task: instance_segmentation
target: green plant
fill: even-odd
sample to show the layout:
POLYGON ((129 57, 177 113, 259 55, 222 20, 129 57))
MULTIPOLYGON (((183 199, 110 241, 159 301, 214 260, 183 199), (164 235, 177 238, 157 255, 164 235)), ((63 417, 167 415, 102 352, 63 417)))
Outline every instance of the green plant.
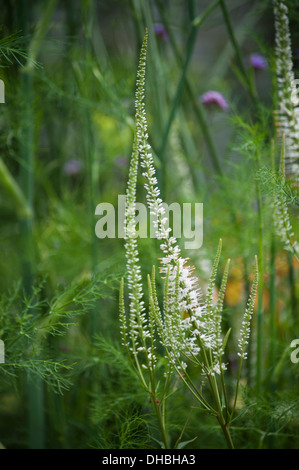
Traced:
POLYGON ((128 324, 126 318, 124 296, 124 280, 121 284, 120 295, 120 318, 123 342, 135 370, 143 386, 152 398, 163 438, 164 446, 169 446, 165 428, 164 403, 172 370, 174 369, 198 401, 203 409, 217 418, 225 437, 228 447, 234 447, 228 427, 234 418, 243 359, 247 359, 247 346, 250 333, 250 322, 253 312, 258 282, 258 267, 256 258, 255 278, 240 332, 239 347, 240 364, 232 410, 229 406, 224 377, 225 366, 223 359, 226 344, 230 330, 222 338, 221 323, 224 296, 228 275, 229 261, 226 266, 217 302, 213 304, 213 294, 221 250, 220 242, 210 278, 205 301, 202 301, 197 279, 192 275, 192 269, 182 257, 175 238, 171 236, 158 188, 152 156, 149 150, 144 95, 147 37, 146 32, 141 52, 137 77, 136 104, 136 130, 128 183, 126 209, 126 250, 130 307, 128 324), (139 158, 145 180, 148 206, 156 228, 156 236, 161 242, 160 247, 163 253, 161 260, 161 272, 165 279, 163 310, 159 308, 154 268, 151 276, 148 276, 149 298, 149 317, 147 317, 143 299, 143 290, 138 250, 135 215, 136 207, 136 187, 139 158), (158 361, 156 349, 155 329, 166 351, 168 362, 165 384, 159 395, 155 377, 158 361), (196 386, 189 375, 186 360, 198 368, 203 381, 200 387, 196 386), (212 399, 212 404, 205 398, 203 383, 208 383, 212 399), (149 376, 149 383, 145 376, 146 372, 149 376), (216 376, 221 376, 218 384, 216 376))

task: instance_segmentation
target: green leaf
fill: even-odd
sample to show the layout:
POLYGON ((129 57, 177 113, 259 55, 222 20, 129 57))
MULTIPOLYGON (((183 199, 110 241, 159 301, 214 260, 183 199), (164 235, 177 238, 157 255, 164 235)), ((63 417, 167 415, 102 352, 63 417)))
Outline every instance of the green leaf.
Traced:
POLYGON ((162 449, 165 449, 165 446, 163 442, 156 439, 152 436, 152 439, 160 445, 162 449))
POLYGON ((249 405, 240 412, 231 422, 232 423, 242 416, 244 413, 248 411, 248 409, 256 405, 256 403, 253 403, 249 405))
POLYGON ((224 351, 226 346, 231 330, 231 329, 230 327, 226 334, 223 341, 223 349, 224 351))
POLYGON ((189 444, 195 441, 196 440, 198 436, 195 436, 194 438, 187 441, 185 441, 179 442, 177 446, 175 447, 178 449, 182 449, 189 444))

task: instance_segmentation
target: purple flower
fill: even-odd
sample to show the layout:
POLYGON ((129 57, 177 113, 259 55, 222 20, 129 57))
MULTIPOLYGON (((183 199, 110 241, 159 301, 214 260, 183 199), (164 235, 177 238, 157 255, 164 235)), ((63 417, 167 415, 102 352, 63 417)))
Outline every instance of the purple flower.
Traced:
POLYGON ((115 161, 115 165, 119 167, 126 167, 128 163, 128 159, 125 157, 119 156, 121 157, 118 157, 115 161))
POLYGON ((267 68, 268 66, 268 64, 265 58, 265 57, 260 54, 256 53, 252 53, 249 57, 248 63, 255 69, 257 70, 261 70, 267 68))
POLYGON ((79 174, 82 170, 82 166, 83 168, 82 162, 81 162, 77 160, 70 160, 66 162, 63 167, 64 172, 69 175, 75 175, 79 174))
POLYGON ((201 101, 204 105, 208 107, 212 107, 214 106, 219 108, 225 112, 228 108, 228 104, 226 100, 222 94, 216 91, 209 91, 207 92, 201 96, 201 101))
POLYGON ((168 32, 163 24, 158 24, 154 25, 154 31, 157 37, 161 38, 162 40, 167 41, 169 38, 168 32))

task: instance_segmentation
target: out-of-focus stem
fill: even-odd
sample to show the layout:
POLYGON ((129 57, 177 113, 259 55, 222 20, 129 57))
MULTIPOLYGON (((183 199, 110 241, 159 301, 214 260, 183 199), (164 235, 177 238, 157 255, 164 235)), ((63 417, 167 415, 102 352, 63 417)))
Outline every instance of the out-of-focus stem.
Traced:
MULTIPOLYGON (((202 134, 206 144, 211 160, 213 167, 217 174, 221 174, 222 173, 220 164, 216 149, 211 135, 210 130, 205 118, 202 106, 197 100, 193 91, 190 83, 186 75, 185 82, 185 87, 188 94, 190 98, 196 118, 202 131, 202 134)), ((183 58, 182 58, 174 36, 171 29, 168 24, 168 19, 163 6, 161 0, 156 0, 157 5, 162 18, 163 22, 166 26, 169 34, 170 42, 177 60, 179 64, 183 67, 183 58)), ((204 13, 201 17, 200 25, 207 16, 204 13)), ((193 21, 193 25, 195 29, 199 26, 194 23, 195 19, 193 21)), ((213 10, 209 7, 209 13, 213 10)))
POLYGON ((4 162, 0 158, 0 185, 4 188, 11 199, 15 205, 15 212, 19 215, 20 219, 30 219, 32 216, 32 211, 27 202, 24 194, 17 182, 11 174, 4 162))
MULTIPOLYGON (((34 96, 33 85, 33 65, 37 57, 50 22, 57 0, 48 0, 45 7, 43 16, 36 28, 28 47, 28 58, 26 66, 22 69, 20 79, 20 103, 24 103, 21 115, 20 159, 21 161, 21 187, 26 199, 30 213, 26 218, 20 219, 20 229, 22 236, 22 253, 23 283, 26 294, 31 295, 34 278, 35 264, 35 246, 33 233, 34 211, 34 120, 33 98, 34 96)), ((40 379, 36 379, 34 383, 27 383, 28 440, 30 448, 36 449, 45 447, 45 418, 43 385, 40 379)), ((31 2, 27 0, 22 0, 19 5, 20 11, 20 19, 23 31, 27 34, 29 31, 30 16, 32 12, 31 2)))
MULTIPOLYGON (((260 183, 256 180, 257 213, 258 230, 259 270, 258 292, 257 313, 257 341, 256 364, 256 390, 258 395, 261 390, 261 386, 262 374, 261 370, 262 366, 262 346, 263 340, 262 336, 263 314, 263 303, 264 273, 264 258, 263 235, 263 231, 264 229, 263 224, 262 201, 260 183)), ((256 157, 257 168, 260 168, 260 163, 258 154, 256 157)))
POLYGON ((222 10, 223 16, 227 29, 232 45, 235 51, 238 67, 242 75, 243 79, 247 86, 248 90, 255 105, 258 106, 256 91, 254 83, 250 78, 246 71, 240 50, 238 43, 236 39, 233 27, 231 21, 229 13, 226 6, 225 0, 220 0, 220 5, 222 10))

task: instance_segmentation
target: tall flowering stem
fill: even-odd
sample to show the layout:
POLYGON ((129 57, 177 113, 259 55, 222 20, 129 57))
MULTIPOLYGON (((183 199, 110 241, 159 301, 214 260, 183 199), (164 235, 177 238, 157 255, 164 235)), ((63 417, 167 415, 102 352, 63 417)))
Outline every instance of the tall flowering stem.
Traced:
MULTIPOLYGON (((229 268, 229 259, 226 264, 217 301, 214 301, 216 281, 222 246, 222 240, 220 240, 212 270, 205 299, 200 289, 198 279, 194 274, 194 269, 182 255, 177 240, 170 233, 169 222, 159 191, 153 159, 148 140, 147 122, 144 101, 145 73, 147 36, 146 32, 141 52, 138 73, 136 96, 136 130, 130 168, 127 195, 125 227, 126 250, 130 307, 128 321, 125 311, 124 292, 124 280, 121 284, 120 303, 120 318, 123 341, 133 365, 145 389, 151 394, 166 448, 168 444, 165 428, 165 417, 162 406, 170 379, 170 374, 173 369, 199 402, 202 408, 217 419, 229 448, 234 448, 229 428, 233 412, 230 412, 224 377, 226 366, 223 362, 225 348, 230 330, 223 336, 221 328, 224 298, 229 268), (139 160, 145 182, 146 198, 156 236, 159 241, 162 254, 160 260, 160 274, 164 282, 163 309, 160 309, 157 293, 154 266, 152 276, 148 275, 149 313, 147 317, 144 302, 135 223, 137 175, 139 160), (168 365, 164 387, 159 396, 161 403, 157 401, 157 388, 155 379, 156 365, 155 330, 157 332, 161 343, 165 349, 168 365), (202 379, 201 385, 195 384, 188 372, 188 362, 198 368, 202 379), (213 400, 205 397, 205 387, 207 383, 213 400), (145 378, 149 376, 149 385, 145 378)), ((252 312, 256 290, 255 283, 244 318, 246 325, 252 312)), ((241 330, 241 341, 247 341, 248 331, 241 330)), ((240 376, 236 392, 237 397, 240 376)))
POLYGON ((258 261, 256 256, 255 258, 255 274, 251 292, 244 315, 240 330, 240 334, 238 342, 238 355, 240 358, 238 374, 237 383, 235 391, 235 395, 234 402, 232 410, 230 414, 230 422, 233 420, 236 408, 237 401, 241 376, 243 361, 247 359, 248 352, 248 348, 251 326, 251 320, 253 315, 255 302, 258 289, 259 276, 258 267, 258 261))
POLYGON ((291 41, 288 16, 288 9, 284 0, 273 0, 274 13, 275 19, 275 44, 276 66, 277 92, 278 108, 276 111, 276 123, 278 135, 285 134, 286 156, 285 155, 286 176, 291 179, 297 180, 299 176, 299 107, 298 109, 299 100, 293 68, 291 41))
POLYGON ((169 377, 171 373, 170 366, 166 372, 164 389, 158 399, 158 387, 155 373, 157 360, 155 350, 155 328, 152 315, 147 316, 143 297, 143 287, 137 242, 136 221, 135 217, 136 211, 136 188, 139 158, 144 141, 143 131, 144 127, 144 95, 147 43, 148 35, 146 31, 141 51, 137 75, 136 89, 135 112, 136 129, 131 159, 126 197, 125 224, 125 245, 127 264, 129 299, 129 314, 127 319, 124 297, 124 280, 121 281, 120 296, 120 320, 123 343, 126 349, 132 365, 144 388, 149 394, 155 410, 162 436, 164 448, 169 447, 165 424, 164 401, 169 384, 169 377))
MULTIPOLYGON (((152 156, 147 140, 147 127, 143 133, 143 144, 141 148, 141 164, 143 168, 143 175, 146 181, 147 201, 156 231, 156 237, 162 241, 160 247, 163 253, 160 270, 165 279, 164 304, 163 320, 158 307, 155 315, 161 340, 166 350, 168 357, 179 376, 198 400, 204 409, 217 418, 226 440, 228 447, 234 447, 229 430, 229 422, 231 418, 223 373, 226 367, 222 362, 225 347, 229 333, 223 338, 221 330, 221 325, 224 295, 228 276, 229 262, 227 262, 217 302, 214 304, 213 297, 222 244, 221 239, 217 252, 210 279, 205 302, 203 302, 198 280, 193 274, 193 268, 188 265, 188 260, 182 257, 176 239, 170 235, 170 231, 164 211, 156 179, 152 156), (204 377, 204 381, 208 382, 213 398, 212 405, 204 397, 201 388, 194 384, 187 371, 187 365, 186 361, 190 361, 199 368, 204 377), (221 377, 221 386, 218 384, 217 375, 221 377), (224 404, 221 398, 221 388, 224 396, 224 404)), ((256 288, 252 292, 251 305, 256 294, 256 288)))
POLYGON ((284 185, 286 180, 285 169, 285 151, 286 153, 285 135, 283 134, 282 138, 282 142, 280 164, 279 172, 278 176, 280 184, 279 189, 275 195, 273 199, 273 218, 274 222, 275 230, 278 236, 283 244, 284 249, 290 253, 299 261, 299 253, 298 244, 296 240, 294 240, 294 234, 291 222, 285 194, 283 190, 284 185))

